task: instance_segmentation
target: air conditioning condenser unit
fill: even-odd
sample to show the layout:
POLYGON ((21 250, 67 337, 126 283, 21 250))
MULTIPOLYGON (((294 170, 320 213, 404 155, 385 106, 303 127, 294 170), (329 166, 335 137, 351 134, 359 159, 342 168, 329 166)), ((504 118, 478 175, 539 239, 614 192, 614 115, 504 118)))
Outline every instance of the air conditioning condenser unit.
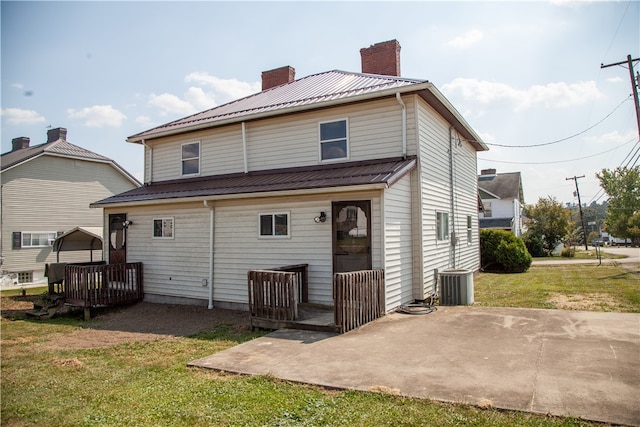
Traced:
POLYGON ((450 306, 455 305, 468 305, 473 304, 474 300, 473 275, 473 271, 460 269, 450 269, 439 272, 439 291, 440 305, 450 306))

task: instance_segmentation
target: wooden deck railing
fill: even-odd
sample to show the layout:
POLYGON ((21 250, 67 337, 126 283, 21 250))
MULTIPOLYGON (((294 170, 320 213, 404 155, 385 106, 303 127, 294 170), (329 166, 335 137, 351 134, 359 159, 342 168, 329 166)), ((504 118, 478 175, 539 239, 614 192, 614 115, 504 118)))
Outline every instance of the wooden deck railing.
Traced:
POLYGON ((345 333, 380 317, 385 314, 384 287, 384 270, 365 270, 345 273, 335 273, 333 284, 334 306, 334 317, 341 333, 345 333))
POLYGON ((65 279, 62 291, 67 303, 85 308, 114 305, 134 302, 142 299, 144 295, 143 288, 143 273, 142 262, 133 263, 102 265, 78 265, 68 264, 65 268, 65 279))
POLYGON ((275 268, 270 270, 249 270, 248 275, 248 286, 249 308, 253 326, 266 324, 262 321, 257 319, 267 319, 276 325, 280 322, 296 321, 298 317, 298 304, 302 298, 307 299, 307 292, 308 264, 302 264, 275 268))

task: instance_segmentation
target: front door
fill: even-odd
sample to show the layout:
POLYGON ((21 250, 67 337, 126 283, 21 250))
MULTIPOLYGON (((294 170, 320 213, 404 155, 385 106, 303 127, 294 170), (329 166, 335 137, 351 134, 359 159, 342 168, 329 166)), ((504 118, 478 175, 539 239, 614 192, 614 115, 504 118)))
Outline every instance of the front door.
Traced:
POLYGON ((333 269, 334 273, 354 271, 371 269, 372 264, 371 251, 371 203, 368 199, 361 201, 333 202, 332 207, 333 251, 333 269))
POLYGON ((126 214, 109 214, 109 233, 108 237, 109 243, 109 264, 121 264, 126 263, 126 229, 124 225, 126 218, 126 214))

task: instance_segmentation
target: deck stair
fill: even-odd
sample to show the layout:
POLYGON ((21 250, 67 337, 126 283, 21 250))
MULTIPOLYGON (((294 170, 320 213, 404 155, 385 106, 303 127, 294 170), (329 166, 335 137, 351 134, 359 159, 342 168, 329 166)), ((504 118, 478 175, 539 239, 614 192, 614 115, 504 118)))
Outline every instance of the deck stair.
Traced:
POLYGON ((39 320, 44 320, 52 318, 56 313, 64 308, 65 304, 65 299, 64 295, 56 294, 50 294, 41 300, 33 302, 34 306, 33 310, 26 311, 26 314, 31 317, 37 318, 39 320))

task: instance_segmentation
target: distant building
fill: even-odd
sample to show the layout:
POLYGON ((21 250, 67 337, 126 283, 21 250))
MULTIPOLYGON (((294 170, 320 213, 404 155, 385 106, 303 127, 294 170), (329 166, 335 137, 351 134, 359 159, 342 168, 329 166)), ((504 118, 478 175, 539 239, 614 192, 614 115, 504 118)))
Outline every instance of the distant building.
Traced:
POLYGON ((496 169, 484 169, 478 177, 478 188, 484 211, 479 213, 479 225, 480 229, 500 229, 513 232, 518 238, 523 234, 523 225, 522 208, 524 204, 524 197, 522 188, 521 173, 516 172, 496 174, 496 169))
MULTIPOLYGON (((59 236, 77 227, 83 227, 102 237, 103 217, 102 209, 93 209, 88 206, 93 201, 139 187, 140 183, 113 160, 70 143, 66 140, 67 131, 64 127, 48 130, 46 143, 32 146, 28 137, 13 138, 12 150, 1 155, 1 192, 0 269, 3 275, 10 274, 21 283, 37 281, 43 278, 46 263, 56 262, 56 255, 52 250, 53 241, 59 236)), ((63 262, 89 261, 89 255, 85 252, 65 252, 63 262)))

